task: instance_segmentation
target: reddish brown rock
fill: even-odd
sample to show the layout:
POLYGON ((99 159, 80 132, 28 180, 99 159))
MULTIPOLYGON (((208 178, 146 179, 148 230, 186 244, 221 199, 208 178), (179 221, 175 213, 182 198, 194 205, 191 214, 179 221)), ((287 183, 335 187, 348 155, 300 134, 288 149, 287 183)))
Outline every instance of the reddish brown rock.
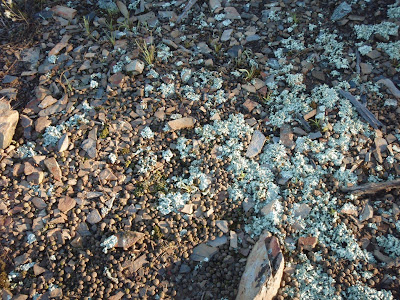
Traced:
POLYGON ((272 300, 276 295, 280 286, 284 267, 284 258, 280 248, 279 242, 277 238, 272 236, 269 232, 264 232, 254 246, 247 260, 246 267, 241 279, 236 300, 272 300))
POLYGON ((51 121, 46 117, 40 117, 36 120, 35 125, 35 130, 40 133, 44 131, 46 127, 48 127, 51 123, 51 121))
POLYGON ((168 122, 168 126, 173 130, 178 130, 186 128, 190 128, 194 126, 197 120, 192 117, 185 117, 183 118, 182 118, 174 120, 168 122))
POLYGON ((1 101, 0 102, 0 149, 4 149, 8 147, 10 145, 15 132, 16 127, 19 119, 19 114, 17 111, 9 109, 9 103, 3 100, 1 101))
POLYGON ((244 107, 250 112, 256 107, 258 106, 258 103, 251 100, 247 99, 243 104, 244 107))
POLYGON ((60 199, 58 205, 58 209, 62 212, 66 213, 67 212, 73 208, 74 208, 76 204, 76 200, 68 196, 67 196, 60 199))
POLYGON ((318 241, 316 237, 315 237, 309 236, 311 237, 300 237, 298 240, 298 246, 303 249, 310 251, 316 246, 318 241))
POLYGON ((44 160, 44 164, 52 175, 53 175, 54 179, 58 181, 61 181, 62 176, 62 172, 55 158, 53 157, 52 157, 44 160))
POLYGON ((64 18, 68 20, 72 20, 75 16, 77 12, 75 9, 64 6, 58 5, 57 5, 51 9, 54 13, 55 14, 64 18))

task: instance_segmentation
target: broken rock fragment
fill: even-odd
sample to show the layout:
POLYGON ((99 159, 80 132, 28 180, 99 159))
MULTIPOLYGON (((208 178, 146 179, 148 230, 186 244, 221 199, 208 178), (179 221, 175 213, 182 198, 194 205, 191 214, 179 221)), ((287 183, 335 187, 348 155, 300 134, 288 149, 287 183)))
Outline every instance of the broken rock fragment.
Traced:
POLYGON ((52 175, 53 175, 54 179, 61 182, 62 172, 58 164, 58 163, 54 157, 51 158, 48 158, 44 160, 44 164, 52 175))
POLYGON ((253 134, 250 145, 249 145, 246 153, 246 157, 251 158, 255 157, 257 155, 261 152, 262 149, 266 139, 265 137, 260 131, 256 130, 253 134))
POLYGON ((10 145, 15 132, 16 127, 19 119, 19 114, 16 110, 12 110, 8 102, 1 100, 0 103, 0 149, 5 149, 10 145))
POLYGON ((269 232, 265 231, 254 246, 247 260, 246 267, 241 279, 236 300, 272 300, 276 295, 280 286, 282 276, 284 267, 284 258, 280 248, 278 239, 270 234, 269 232))
POLYGON ((168 126, 173 130, 178 130, 186 128, 190 128, 193 127, 197 120, 192 117, 185 117, 183 118, 182 118, 174 120, 168 122, 168 126))

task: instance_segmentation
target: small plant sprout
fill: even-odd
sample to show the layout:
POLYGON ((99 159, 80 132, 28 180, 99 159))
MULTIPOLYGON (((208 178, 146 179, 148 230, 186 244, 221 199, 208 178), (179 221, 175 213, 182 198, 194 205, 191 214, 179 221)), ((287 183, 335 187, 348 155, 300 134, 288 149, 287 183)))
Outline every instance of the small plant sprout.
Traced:
POLYGON ((110 33, 105 32, 105 34, 110 43, 114 46, 115 46, 116 42, 116 38, 114 32, 110 31, 110 33))
POLYGON ((251 66, 250 70, 246 69, 239 69, 239 71, 246 74, 244 79, 247 81, 249 81, 253 79, 259 75, 260 74, 260 70, 255 67, 256 66, 251 66))
POLYGON ((146 41, 143 39, 140 41, 136 40, 136 44, 140 51, 144 60, 145 60, 148 65, 152 65, 154 61, 155 55, 155 47, 151 41, 150 45, 148 45, 146 41))
POLYGON ((84 26, 85 31, 87 36, 92 38, 93 36, 91 35, 90 24, 89 18, 84 16, 83 18, 84 26))

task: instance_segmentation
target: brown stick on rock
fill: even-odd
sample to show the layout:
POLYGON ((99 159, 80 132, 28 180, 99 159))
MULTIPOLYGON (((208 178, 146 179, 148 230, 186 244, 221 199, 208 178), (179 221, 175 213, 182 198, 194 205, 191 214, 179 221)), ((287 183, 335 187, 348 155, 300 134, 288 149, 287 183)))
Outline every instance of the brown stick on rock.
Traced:
POLYGON ((373 194, 377 192, 382 190, 386 190, 396 188, 400 188, 400 179, 396 179, 396 180, 389 181, 376 183, 369 183, 357 186, 342 188, 342 191, 346 192, 350 192, 353 194, 358 195, 369 194, 373 194))

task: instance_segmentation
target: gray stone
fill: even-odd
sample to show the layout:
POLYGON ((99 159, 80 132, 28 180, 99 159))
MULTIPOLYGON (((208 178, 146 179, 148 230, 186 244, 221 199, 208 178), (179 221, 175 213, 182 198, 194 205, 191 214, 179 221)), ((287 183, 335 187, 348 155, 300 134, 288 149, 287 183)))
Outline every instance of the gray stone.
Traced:
POLYGON ((372 66, 370 64, 366 63, 360 63, 361 70, 361 74, 363 75, 367 75, 372 73, 372 66))
POLYGON ((233 29, 228 29, 224 30, 221 36, 221 39, 219 39, 223 42, 229 41, 232 33, 233 31, 233 29))
POLYGON ((248 147, 246 154, 246 157, 251 158, 255 157, 257 155, 261 152, 264 145, 266 139, 265 137, 260 131, 256 130, 257 131, 254 131, 250 144, 248 147))
POLYGON ((392 94, 394 96, 400 99, 400 90, 398 89, 397 88, 391 80, 386 78, 387 79, 381 79, 376 83, 380 84, 384 84, 389 90, 392 94))
POLYGON ((254 34, 246 37, 246 42, 251 42, 260 40, 261 38, 258 34, 254 34))
POLYGON ((204 243, 199 245, 194 248, 191 257, 192 260, 201 262, 204 261, 209 261, 214 254, 218 252, 218 248, 213 247, 209 246, 204 243))
POLYGON ((363 207, 363 209, 359 217, 359 220, 362 222, 371 219, 373 216, 373 209, 371 205, 367 204, 363 207))
POLYGON ((228 226, 228 222, 225 220, 217 220, 216 223, 216 225, 222 232, 227 233, 229 230, 228 226))
POLYGON ((94 158, 97 156, 97 151, 96 146, 97 148, 96 142, 95 140, 88 138, 82 142, 81 148, 86 151, 89 157, 94 158))
POLYGON ((9 75, 6 75, 3 79, 2 83, 4 84, 8 84, 12 83, 18 79, 18 77, 9 75))
POLYGON ((277 238, 272 236, 269 232, 264 232, 254 246, 247 260, 246 266, 240 282, 236 300, 272 300, 276 295, 280 286, 284 267, 284 258, 280 248, 279 242, 277 238))
POLYGON ((91 224, 95 224, 101 221, 102 219, 102 218, 98 210, 96 209, 92 209, 90 213, 87 216, 87 222, 89 222, 91 224))
POLYGON ((44 131, 50 124, 51 126, 51 121, 45 116, 41 117, 39 117, 35 122, 35 131, 40 133, 44 131))
POLYGON ((132 72, 132 75, 137 75, 142 73, 144 69, 144 62, 143 62, 140 60, 135 60, 131 62, 125 67, 125 68, 127 72, 132 72))
POLYGON ((313 140, 316 139, 321 138, 322 136, 321 132, 317 131, 319 132, 313 132, 309 134, 309 138, 313 140))
POLYGON ((67 133, 60 138, 60 139, 57 144, 58 152, 62 152, 67 150, 69 146, 69 138, 67 133))
POLYGON ((228 240, 227 236, 223 235, 223 236, 215 238, 214 240, 210 240, 206 243, 210 246, 213 247, 218 247, 223 245, 227 243, 228 241, 228 240))
POLYGON ((352 7, 348 4, 346 2, 342 2, 334 11, 331 17, 332 22, 333 21, 337 21, 343 18, 349 14, 352 10, 352 7))
POLYGON ((293 149, 295 146, 296 145, 293 139, 294 136, 290 125, 286 124, 284 124, 280 129, 280 140, 282 144, 286 147, 290 149, 293 149))
POLYGON ((219 0, 209 0, 209 6, 211 11, 215 11, 216 9, 221 7, 221 1, 219 0))

